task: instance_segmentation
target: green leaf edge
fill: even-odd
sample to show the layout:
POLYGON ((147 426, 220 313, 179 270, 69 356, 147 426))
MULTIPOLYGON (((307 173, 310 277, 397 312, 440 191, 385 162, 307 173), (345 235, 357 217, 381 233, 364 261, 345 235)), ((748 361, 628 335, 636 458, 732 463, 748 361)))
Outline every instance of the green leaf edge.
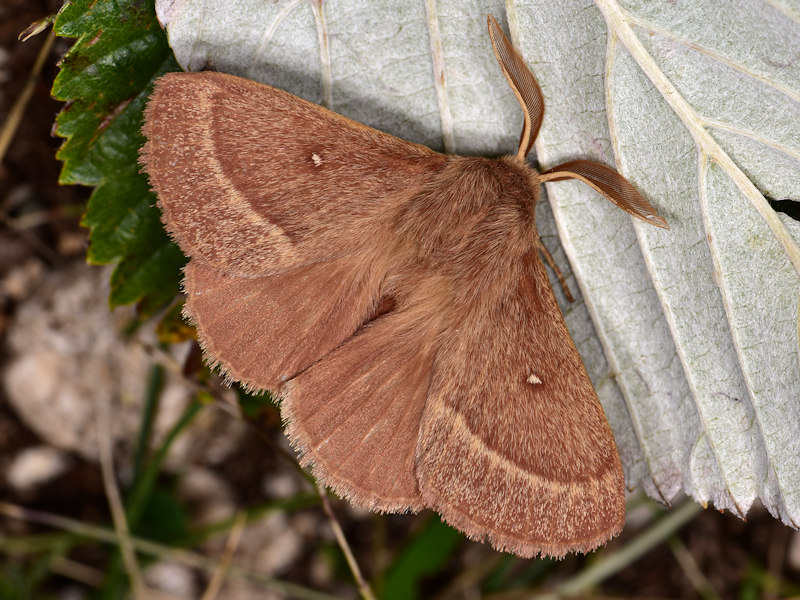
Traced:
POLYGON ((181 270, 187 260, 163 229, 155 197, 138 163, 138 153, 144 139, 141 133, 142 116, 155 79, 167 72, 180 70, 156 17, 153 1, 73 0, 64 4, 55 19, 54 30, 59 37, 78 38, 60 62, 60 69, 52 88, 52 96, 67 103, 56 118, 55 133, 66 139, 55 156, 63 162, 59 183, 95 186, 81 222, 90 229, 87 259, 90 264, 114 264, 109 301, 111 307, 138 302, 139 315, 145 319, 170 302, 180 290, 181 270))

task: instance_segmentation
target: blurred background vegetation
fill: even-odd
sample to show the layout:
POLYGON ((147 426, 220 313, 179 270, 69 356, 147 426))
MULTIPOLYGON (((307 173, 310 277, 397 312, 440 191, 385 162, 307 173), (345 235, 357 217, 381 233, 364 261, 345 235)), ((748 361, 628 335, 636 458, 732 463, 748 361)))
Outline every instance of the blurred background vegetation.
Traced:
POLYGON ((180 320, 180 305, 173 303, 183 259, 161 230, 153 199, 136 163, 141 112, 152 78, 176 66, 148 2, 77 1, 60 14, 55 38, 48 27, 23 43, 16 38, 27 26, 61 10, 59 0, 5 0, 0 11, 0 373, 0 599, 159 598, 358 598, 519 598, 577 596, 588 598, 800 598, 800 537, 760 509, 752 510, 747 522, 685 502, 667 510, 635 494, 629 498, 629 521, 622 535, 594 554, 563 559, 522 560, 467 540, 428 511, 418 515, 378 515, 361 511, 320 491, 298 466, 284 439, 278 411, 268 396, 250 396, 229 388, 201 367, 191 332, 180 320), (86 266, 86 255, 95 264, 114 263, 114 269, 86 266), (58 135, 52 133, 58 111, 58 135))

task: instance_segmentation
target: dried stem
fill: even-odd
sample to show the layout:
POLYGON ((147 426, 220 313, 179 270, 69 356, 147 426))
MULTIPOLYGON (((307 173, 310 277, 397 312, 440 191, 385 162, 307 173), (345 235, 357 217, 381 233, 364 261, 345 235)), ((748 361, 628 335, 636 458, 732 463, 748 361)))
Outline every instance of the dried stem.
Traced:
POLYGON ((103 583, 105 574, 101 571, 64 557, 56 557, 48 565, 51 571, 91 587, 100 587, 103 583))
POLYGON ((28 104, 33 94, 39 76, 52 47, 56 35, 50 32, 46 37, 38 54, 35 62, 28 76, 28 79, 23 89, 15 101, 4 122, 0 131, 0 161, 1 163, 13 137, 21 121, 28 104))
POLYGON ((700 598, 704 600, 719 600, 719 597, 710 582, 703 573, 701 568, 683 542, 674 535, 668 542, 668 546, 680 567, 700 598))
POLYGON ((244 511, 240 511, 237 515, 224 549, 219 565, 214 574, 201 600, 212 600, 217 596, 232 562, 233 556, 241 540, 247 519, 247 515, 244 511))
POLYGON ((352 552, 341 528, 335 516, 324 488, 320 484, 316 484, 316 488, 324 510, 331 524, 335 536, 340 547, 346 559, 363 600, 375 600, 374 594, 363 576, 352 552))
POLYGON ((105 493, 108 501, 124 564, 130 580, 134 598, 143 600, 150 596, 143 582, 141 571, 136 560, 135 552, 131 540, 125 511, 120 494, 115 482, 111 436, 111 422, 108 404, 98 399, 95 408, 98 445, 102 476, 105 493))

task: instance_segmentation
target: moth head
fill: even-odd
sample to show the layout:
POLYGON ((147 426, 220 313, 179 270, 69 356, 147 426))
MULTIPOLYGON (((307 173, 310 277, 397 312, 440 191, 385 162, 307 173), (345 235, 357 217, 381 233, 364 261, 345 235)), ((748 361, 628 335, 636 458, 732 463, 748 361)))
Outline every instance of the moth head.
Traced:
MULTIPOLYGON (((524 163, 538 134, 544 116, 544 98, 538 83, 493 16, 488 14, 488 29, 494 51, 498 62, 510 86, 523 109, 525 119, 516 156, 518 160, 524 163)), ((619 207, 635 217, 657 227, 669 229, 667 222, 627 179, 615 170, 600 163, 584 160, 577 160, 560 165, 542 173, 535 173, 535 178, 537 183, 567 179, 578 179, 589 185, 619 207)))

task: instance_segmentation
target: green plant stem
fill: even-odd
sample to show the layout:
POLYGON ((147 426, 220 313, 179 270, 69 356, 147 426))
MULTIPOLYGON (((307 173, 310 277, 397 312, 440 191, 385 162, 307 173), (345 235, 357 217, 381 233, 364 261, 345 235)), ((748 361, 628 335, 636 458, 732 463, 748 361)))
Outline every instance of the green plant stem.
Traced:
POLYGON ((127 516, 130 529, 135 530, 148 499, 154 487, 164 461, 172 444, 178 436, 192 421, 204 406, 196 401, 192 401, 178 421, 168 432, 159 448, 142 472, 140 478, 135 482, 128 498, 127 507, 127 516))
POLYGON ((164 368, 158 364, 152 364, 150 371, 146 393, 141 425, 139 431, 134 458, 133 480, 134 484, 140 477, 142 473, 150 445, 154 423, 160 401, 160 394, 164 379, 164 368))

